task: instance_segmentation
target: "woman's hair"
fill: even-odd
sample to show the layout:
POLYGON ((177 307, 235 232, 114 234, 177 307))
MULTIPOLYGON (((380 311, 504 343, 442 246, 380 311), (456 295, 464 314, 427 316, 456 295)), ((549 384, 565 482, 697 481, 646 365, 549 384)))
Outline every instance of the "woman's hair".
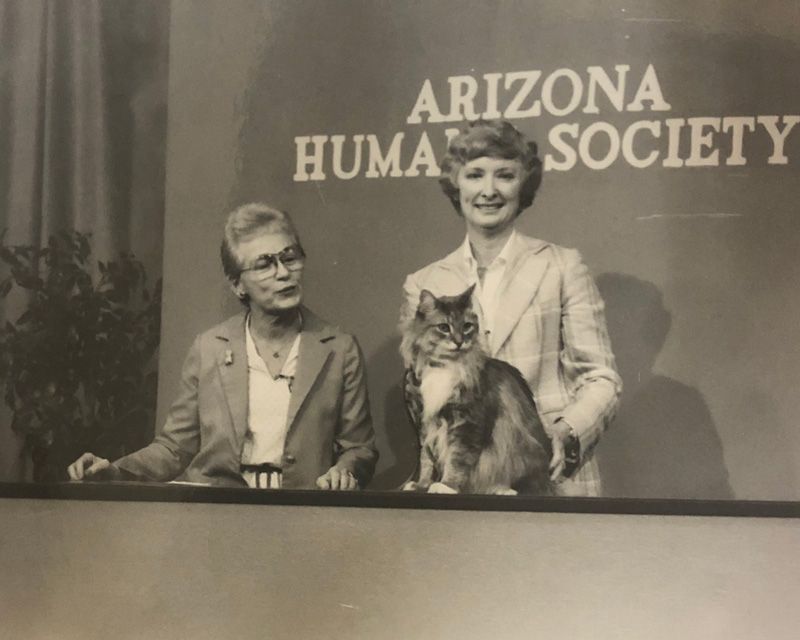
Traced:
POLYGON ((296 244, 300 245, 299 237, 291 219, 286 212, 272 207, 263 203, 250 203, 241 206, 232 211, 228 216, 224 229, 220 252, 223 269, 226 276, 231 282, 236 283, 244 266, 239 261, 236 250, 239 243, 262 233, 285 233, 293 237, 296 244))
POLYGON ((440 162, 441 174, 439 182, 442 189, 454 206, 457 212, 461 215, 459 192, 457 184, 458 173, 465 164, 472 160, 483 157, 488 157, 519 160, 526 174, 520 193, 520 208, 516 215, 531 205, 541 182, 542 174, 542 163, 538 156, 538 148, 535 142, 526 140, 522 133, 506 120, 484 120, 480 119, 472 123, 450 141, 447 152, 440 162))

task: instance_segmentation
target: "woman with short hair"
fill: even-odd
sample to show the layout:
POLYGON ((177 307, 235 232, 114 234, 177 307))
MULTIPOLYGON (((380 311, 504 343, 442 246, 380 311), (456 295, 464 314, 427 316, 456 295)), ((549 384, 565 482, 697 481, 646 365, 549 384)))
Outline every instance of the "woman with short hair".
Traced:
POLYGON ((305 253, 289 214, 259 202, 241 206, 228 215, 221 246, 222 265, 231 287, 245 309, 195 339, 184 364, 179 395, 170 410, 165 424, 150 445, 112 463, 87 452, 67 468, 70 478, 77 480, 96 478, 165 481, 176 479, 206 484, 263 488, 316 488, 344 490, 362 488, 370 481, 378 457, 369 407, 362 353, 354 337, 333 327, 302 305, 305 253))
POLYGON ((551 472, 558 494, 593 496, 601 495, 600 477, 593 451, 601 434, 613 417, 621 391, 621 379, 617 373, 605 323, 603 303, 594 282, 577 251, 524 235, 514 229, 518 215, 532 204, 543 173, 535 142, 528 141, 509 121, 477 121, 453 138, 442 161, 440 184, 466 227, 466 238, 456 251, 408 276, 405 282, 401 326, 415 313, 423 289, 437 296, 455 296, 475 284, 471 302, 478 313, 485 347, 492 357, 509 362, 521 372, 534 396, 540 416, 553 445, 551 472))

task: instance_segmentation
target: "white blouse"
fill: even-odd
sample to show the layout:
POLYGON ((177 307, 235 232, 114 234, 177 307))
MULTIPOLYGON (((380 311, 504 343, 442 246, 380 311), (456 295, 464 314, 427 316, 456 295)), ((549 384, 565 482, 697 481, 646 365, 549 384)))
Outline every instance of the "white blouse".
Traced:
MULTIPOLYGON (((271 463, 280 466, 284 450, 285 439, 288 429, 287 419, 293 379, 296 371, 301 334, 297 335, 279 374, 274 378, 258 352, 251 334, 249 319, 246 325, 246 346, 248 366, 248 430, 242 455, 242 463, 249 464, 271 463)), ((255 486, 254 474, 244 473, 245 479, 251 486, 255 486)))
POLYGON ((476 285, 475 294, 478 299, 482 312, 481 329, 488 342, 489 335, 494 328, 495 319, 499 302, 499 286, 505 273, 508 261, 516 235, 516 231, 512 231, 512 233, 501 251, 487 267, 484 274, 483 283, 479 278, 477 261, 474 256, 468 236, 465 240, 463 247, 463 254, 466 265, 471 275, 471 279, 476 285))

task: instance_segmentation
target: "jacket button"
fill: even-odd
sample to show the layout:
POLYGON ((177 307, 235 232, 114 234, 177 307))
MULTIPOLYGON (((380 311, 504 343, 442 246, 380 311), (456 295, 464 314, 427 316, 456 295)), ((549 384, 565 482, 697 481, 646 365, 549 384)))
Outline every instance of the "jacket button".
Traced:
POLYGON ((284 454, 283 459, 284 462, 288 464, 293 464, 296 462, 296 458, 293 455, 289 454, 284 454))

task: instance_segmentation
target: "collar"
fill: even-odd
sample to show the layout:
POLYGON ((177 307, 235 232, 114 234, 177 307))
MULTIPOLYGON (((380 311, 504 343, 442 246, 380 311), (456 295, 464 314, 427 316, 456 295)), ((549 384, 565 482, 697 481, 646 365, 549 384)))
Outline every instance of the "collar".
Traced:
MULTIPOLYGON (((245 322, 245 338, 247 358, 249 367, 257 370, 272 376, 272 375, 263 357, 259 354, 250 330, 250 324, 251 316, 248 312, 245 322)), ((296 365, 298 355, 300 340, 303 329, 303 319, 301 310, 300 321, 300 331, 294 340, 278 376, 290 378, 295 375, 296 365)))
MULTIPOLYGON (((300 333, 320 342, 327 342, 338 334, 339 330, 322 319, 307 307, 301 304, 302 329, 300 333)), ((216 338, 222 341, 231 343, 238 342, 244 349, 245 339, 245 327, 249 311, 242 309, 239 313, 227 319, 212 330, 216 338)))
MULTIPOLYGON (((490 269, 495 266, 505 266, 508 262, 513 252, 515 242, 517 234, 516 230, 514 229, 500 252, 486 268, 490 269)), ((467 235, 462 246, 461 251, 465 264, 470 271, 477 271, 478 264, 473 252, 468 235, 467 235)))

